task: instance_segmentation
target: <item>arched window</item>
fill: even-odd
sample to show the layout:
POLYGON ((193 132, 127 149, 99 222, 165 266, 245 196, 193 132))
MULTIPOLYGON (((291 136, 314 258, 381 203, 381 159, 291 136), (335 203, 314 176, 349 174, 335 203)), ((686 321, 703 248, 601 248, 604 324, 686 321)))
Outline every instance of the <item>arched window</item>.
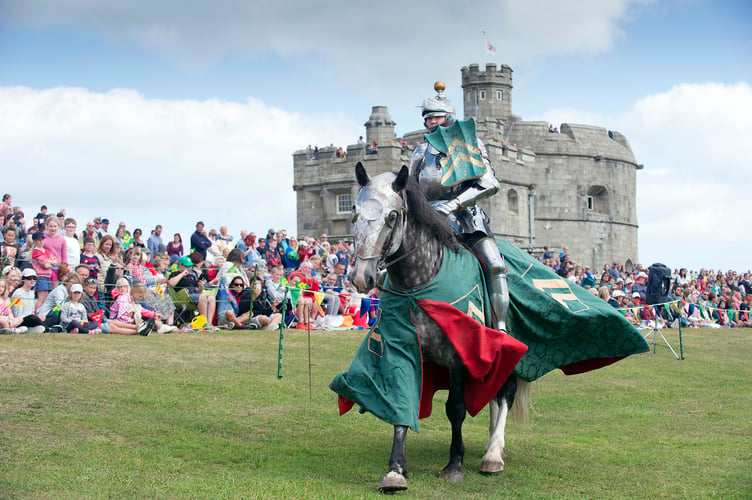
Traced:
POLYGON ((608 192, 606 188, 598 185, 594 185, 589 187, 587 191, 587 210, 597 213, 604 214, 609 214, 609 207, 608 192))
POLYGON ((507 193, 507 204, 509 212, 516 214, 520 213, 519 212, 519 200, 517 192, 513 189, 509 189, 507 193))

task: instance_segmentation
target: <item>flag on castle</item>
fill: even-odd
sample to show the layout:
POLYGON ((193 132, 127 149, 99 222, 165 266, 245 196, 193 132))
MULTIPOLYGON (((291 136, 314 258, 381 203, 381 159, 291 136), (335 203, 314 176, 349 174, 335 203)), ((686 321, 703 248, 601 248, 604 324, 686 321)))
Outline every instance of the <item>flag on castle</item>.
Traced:
POLYGON ((485 31, 483 31, 483 36, 484 44, 486 52, 495 54, 496 52, 496 47, 488 41, 487 37, 486 39, 485 31))

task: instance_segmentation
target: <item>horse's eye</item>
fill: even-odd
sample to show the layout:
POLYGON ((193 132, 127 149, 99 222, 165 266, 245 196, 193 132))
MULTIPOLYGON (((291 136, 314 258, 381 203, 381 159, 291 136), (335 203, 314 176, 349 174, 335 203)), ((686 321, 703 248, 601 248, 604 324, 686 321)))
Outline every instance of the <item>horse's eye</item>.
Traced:
POLYGON ((388 219, 390 224, 392 224, 397 220, 398 216, 398 212, 396 211, 391 211, 389 214, 388 219))

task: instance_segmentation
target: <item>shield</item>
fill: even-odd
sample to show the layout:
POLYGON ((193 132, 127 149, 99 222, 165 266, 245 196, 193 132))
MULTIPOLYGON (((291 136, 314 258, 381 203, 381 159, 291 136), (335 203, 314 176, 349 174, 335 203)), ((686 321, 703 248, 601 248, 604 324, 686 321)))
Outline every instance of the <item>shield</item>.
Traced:
POLYGON ((463 121, 456 121, 449 127, 438 127, 432 132, 426 135, 426 139, 432 146, 445 155, 440 161, 442 172, 441 185, 451 187, 463 182, 480 177, 486 172, 486 165, 483 160, 478 144, 474 120, 471 118, 463 121))

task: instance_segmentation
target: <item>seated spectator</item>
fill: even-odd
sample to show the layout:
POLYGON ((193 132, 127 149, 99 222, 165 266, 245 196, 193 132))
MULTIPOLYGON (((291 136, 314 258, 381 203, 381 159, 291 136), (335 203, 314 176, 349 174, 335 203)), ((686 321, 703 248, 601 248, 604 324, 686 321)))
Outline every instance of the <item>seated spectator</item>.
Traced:
POLYGON ((169 333, 177 330, 177 328, 164 322, 164 318, 151 304, 149 300, 151 291, 142 283, 134 283, 131 287, 130 292, 132 301, 140 307, 141 318, 153 320, 155 329, 157 333, 169 333))
MULTIPOLYGON (((253 289, 246 287, 244 281, 236 276, 230 280, 227 290, 227 294, 218 306, 218 322, 222 327, 244 329, 242 328, 272 330, 277 328, 282 319, 281 314, 272 312, 271 306, 268 309, 269 315, 261 314, 261 308, 256 306, 256 301, 266 302, 268 297, 260 298, 264 291, 260 280, 255 280, 253 289)), ((279 302, 275 300, 274 305, 278 306, 279 302)))
POLYGON ((611 297, 607 301, 611 306, 618 309, 623 307, 623 301, 626 297, 623 291, 615 288, 611 294, 611 297))
POLYGON ((297 288, 301 290, 297 303, 296 312, 298 320, 297 329, 308 329, 310 324, 312 326, 318 314, 318 307, 311 295, 306 295, 304 291, 308 285, 304 280, 303 274, 298 271, 291 273, 288 277, 288 286, 291 288, 297 288))
POLYGON ((190 257, 185 256, 178 259, 178 269, 171 273, 167 281, 168 285, 174 290, 177 296, 182 296, 181 298, 188 301, 196 307, 199 313, 205 317, 210 324, 213 322, 214 315, 216 307, 216 300, 215 296, 203 294, 203 280, 199 281, 199 276, 194 269, 194 263, 190 257))
POLYGON ((22 286, 17 288, 12 292, 11 299, 11 309, 14 317, 23 319, 19 327, 26 327, 29 333, 41 333, 45 331, 42 321, 35 314, 36 308, 34 287, 37 278, 35 272, 31 267, 23 270, 22 279, 22 286))
POLYGON ((4 333, 23 333, 27 331, 27 328, 22 326, 23 318, 14 316, 11 307, 11 302, 8 283, 5 279, 0 280, 0 330, 4 333))
POLYGON ((114 302, 110 308, 109 320, 114 320, 131 325, 135 325, 138 333, 144 336, 148 336, 154 328, 155 322, 153 317, 149 318, 142 314, 142 307, 134 301, 131 295, 131 288, 128 280, 124 278, 119 278, 116 284, 116 297, 114 302))
POLYGON ((37 315, 48 331, 55 327, 59 327, 60 319, 60 307, 69 295, 70 287, 75 284, 80 284, 80 279, 74 272, 70 272, 61 277, 60 284, 48 294, 41 305, 37 310, 37 315))
POLYGON ((2 280, 6 282, 8 287, 8 293, 11 294, 18 288, 22 285, 22 272, 18 267, 10 266, 5 266, 2 270, 2 280))
POLYGON ((81 302, 83 295, 83 288, 81 284, 76 283, 71 286, 69 298, 60 305, 60 324, 67 333, 77 333, 94 334, 101 333, 97 323, 89 322, 85 308, 81 302))
POLYGON ((644 272, 639 272, 632 286, 632 292, 638 292, 640 296, 642 303, 645 303, 646 299, 647 287, 646 282, 647 284, 648 275, 644 272))

